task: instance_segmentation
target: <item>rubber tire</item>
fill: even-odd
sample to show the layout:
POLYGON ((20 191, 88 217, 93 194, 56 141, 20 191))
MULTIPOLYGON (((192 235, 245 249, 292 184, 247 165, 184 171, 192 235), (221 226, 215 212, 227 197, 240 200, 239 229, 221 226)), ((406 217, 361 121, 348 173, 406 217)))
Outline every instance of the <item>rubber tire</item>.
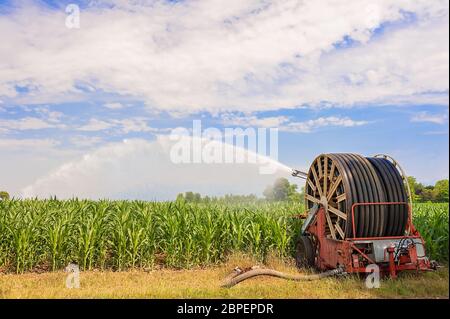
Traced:
POLYGON ((296 247, 296 266, 299 268, 310 268, 315 266, 315 251, 313 243, 309 236, 300 236, 297 242, 296 247))

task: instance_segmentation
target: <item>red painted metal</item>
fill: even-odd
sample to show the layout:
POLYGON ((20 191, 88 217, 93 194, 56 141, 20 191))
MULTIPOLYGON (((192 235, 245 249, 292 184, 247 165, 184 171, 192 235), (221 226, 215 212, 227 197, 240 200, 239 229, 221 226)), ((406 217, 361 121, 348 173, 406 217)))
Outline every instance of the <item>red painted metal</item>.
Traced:
POLYGON ((375 264, 375 262, 365 254, 353 244, 352 243, 352 248, 354 249, 362 256, 372 264, 375 264))
POLYGON ((378 237, 363 237, 353 238, 349 238, 346 240, 359 241, 370 240, 389 239, 398 239, 405 238, 418 239, 423 237, 416 235, 412 236, 408 236, 406 235, 404 236, 396 236, 378 237))
MULTIPOLYGON (((376 263, 368 255, 370 244, 363 241, 373 242, 378 240, 411 238, 412 239, 420 239, 423 245, 424 241, 419 233, 414 227, 412 223, 410 206, 406 203, 402 202, 382 202, 380 203, 357 203, 352 206, 352 226, 353 234, 356 234, 353 220, 355 207, 365 205, 408 205, 408 220, 408 235, 402 236, 378 237, 373 237, 359 238, 355 237, 342 240, 328 238, 326 234, 326 219, 323 207, 319 208, 314 220, 309 226, 307 231, 314 239, 316 254, 315 262, 317 267, 322 270, 332 269, 342 267, 349 273, 365 273, 367 265, 376 263)), ((377 264, 381 273, 389 275, 393 278, 396 278, 398 272, 408 270, 424 271, 432 269, 428 258, 418 258, 415 245, 411 245, 407 247, 407 253, 399 257, 396 262, 394 254, 395 252, 395 247, 388 247, 385 252, 389 257, 387 262, 377 264)))
POLYGON ((388 246, 387 251, 389 255, 389 271, 391 278, 395 278, 394 279, 397 277, 396 272, 395 261, 394 256, 395 248, 393 247, 389 247, 388 246))

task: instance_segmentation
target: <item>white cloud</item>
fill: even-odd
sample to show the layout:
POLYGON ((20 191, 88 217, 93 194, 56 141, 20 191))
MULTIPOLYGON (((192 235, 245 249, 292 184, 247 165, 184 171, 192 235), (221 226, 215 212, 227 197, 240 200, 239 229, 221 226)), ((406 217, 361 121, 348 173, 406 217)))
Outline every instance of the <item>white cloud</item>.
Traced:
POLYGON ((126 134, 132 132, 157 132, 158 130, 151 127, 147 124, 148 120, 144 118, 136 117, 131 118, 119 119, 100 120, 93 118, 89 120, 89 122, 77 128, 77 130, 82 131, 101 131, 109 129, 115 129, 121 133, 126 134))
POLYGON ((57 140, 51 139, 0 139, 0 148, 4 151, 28 150, 32 149, 37 150, 42 150, 55 147, 60 144, 57 140))
POLYGON ((110 102, 112 103, 107 103, 103 104, 104 107, 110 109, 114 110, 121 109, 126 107, 127 106, 123 104, 118 102, 110 102))
POLYGON ((9 15, 0 15, 0 58, 2 71, 0 75, 0 97, 16 101, 37 103, 87 99, 94 89, 142 100, 152 109, 187 113, 206 110, 211 112, 234 111, 258 111, 320 104, 324 102, 341 105, 376 103, 448 103, 448 1, 431 1, 387 0, 374 2, 357 0, 339 1, 283 1, 269 3, 265 1, 233 1, 209 0, 205 1, 171 3, 154 1, 149 5, 127 4, 123 1, 109 1, 116 5, 109 9, 87 8, 81 10, 81 28, 77 30, 64 28, 65 12, 45 10, 27 3, 9 15), (346 36, 361 42, 356 47, 336 50, 333 45, 343 40, 346 36), (394 27, 387 27, 382 34, 372 39, 373 30, 390 22, 397 23, 394 27), (15 89, 16 85, 28 87, 29 93, 19 95, 15 89), (405 23, 411 15, 416 15, 416 22, 405 23))
POLYGON ((39 114, 47 121, 53 123, 60 123, 62 118, 63 118, 64 114, 60 112, 50 110, 49 107, 37 107, 33 109, 33 110, 39 114))
MULTIPOLYGON (((272 182, 277 177, 282 176, 289 177, 290 173, 288 168, 279 169, 272 175, 261 175, 259 169, 260 165, 247 163, 237 164, 174 164, 170 157, 170 149, 176 143, 166 136, 159 136, 156 141, 150 142, 139 139, 127 140, 122 143, 116 143, 104 146, 95 151, 85 155, 81 159, 68 162, 24 188, 21 194, 25 197, 47 197, 51 195, 55 195, 60 198, 69 198, 73 196, 84 198, 141 198, 149 200, 174 199, 179 192, 194 191, 210 195, 221 195, 227 193, 240 194, 261 193, 266 185, 272 182)), ((242 149, 231 147, 226 147, 225 152, 247 152, 242 149)))
POLYGON ((225 114, 221 116, 223 124, 228 125, 247 127, 262 127, 267 128, 274 127, 278 127, 289 120, 289 118, 285 116, 265 117, 258 117, 253 115, 251 116, 238 116, 231 114, 225 114))
POLYGON ((129 119, 113 120, 110 122, 120 127, 120 131, 125 134, 132 132, 156 132, 157 130, 148 126, 147 121, 145 118, 127 118, 129 119))
POLYGON ((21 139, 11 138, 0 138, 0 150, 1 184, 12 196, 18 196, 22 188, 46 173, 66 162, 74 159, 80 156, 79 150, 70 150, 61 146, 61 142, 52 138, 37 139, 39 138, 25 138, 21 139))
POLYGON ((439 114, 433 115, 426 112, 420 112, 416 114, 411 118, 412 123, 413 122, 427 122, 437 124, 444 124, 448 122, 448 114, 439 114))
POLYGON ((336 116, 322 117, 315 119, 304 121, 291 121, 290 117, 283 116, 259 118, 255 116, 238 116, 230 114, 223 115, 223 123, 227 125, 233 125, 247 127, 254 127, 277 128, 281 131, 304 133, 309 133, 316 129, 329 126, 336 127, 351 127, 365 125, 369 123, 368 121, 354 120, 348 117, 340 117, 336 116))
POLYGON ((89 122, 77 128, 77 130, 84 131, 100 131, 112 128, 114 125, 108 122, 96 119, 90 119, 89 122))
POLYGON ((24 117, 26 118, 5 120, 0 119, 0 130, 8 131, 11 130, 19 130, 17 131, 26 130, 36 130, 50 128, 62 128, 66 125, 52 123, 45 121, 39 118, 31 117, 24 117))
MULTIPOLYGON (((318 99, 331 100, 339 100, 339 104, 346 105, 368 102, 372 104, 428 104, 433 103, 448 106, 449 53, 448 32, 448 16, 444 19, 438 19, 437 21, 420 23, 401 29, 386 30, 386 35, 365 45, 336 52, 322 57, 321 72, 313 75, 310 82, 319 84, 314 93, 318 99), (322 77, 324 81, 317 78, 322 77)), ((292 89, 298 89, 302 90, 301 86, 293 86, 292 89)))
POLYGON ((77 136, 72 136, 70 139, 70 143, 75 146, 78 147, 85 148, 89 148, 98 145, 104 140, 100 137, 96 136, 91 136, 75 135, 77 136))
POLYGON ((359 121, 353 120, 347 117, 339 117, 332 116, 328 117, 322 117, 315 119, 302 122, 291 122, 284 126, 279 129, 291 132, 296 132, 307 133, 311 132, 315 129, 326 127, 351 127, 365 125, 369 123, 368 121, 359 121))

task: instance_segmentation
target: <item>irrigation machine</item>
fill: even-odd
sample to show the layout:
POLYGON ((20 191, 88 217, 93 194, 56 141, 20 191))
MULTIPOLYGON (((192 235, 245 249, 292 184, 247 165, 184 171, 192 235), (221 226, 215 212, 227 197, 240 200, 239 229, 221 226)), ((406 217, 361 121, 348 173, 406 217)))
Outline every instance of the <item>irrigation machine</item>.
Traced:
POLYGON ((299 217, 305 218, 297 245, 296 261, 299 267, 315 267, 322 271, 339 270, 346 273, 366 273, 369 265, 377 265, 381 274, 395 278, 400 270, 425 271, 434 269, 437 265, 426 257, 424 240, 412 224, 412 202, 406 174, 396 161, 390 156, 381 154, 373 157, 365 157, 355 154, 321 154, 314 160, 307 173, 295 170, 291 174, 306 180, 305 197, 307 212, 299 217))

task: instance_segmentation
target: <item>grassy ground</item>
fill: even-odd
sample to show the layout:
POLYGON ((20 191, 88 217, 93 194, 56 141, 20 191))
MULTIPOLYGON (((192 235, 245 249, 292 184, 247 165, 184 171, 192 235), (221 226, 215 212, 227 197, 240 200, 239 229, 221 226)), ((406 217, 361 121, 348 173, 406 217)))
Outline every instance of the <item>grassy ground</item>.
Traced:
MULTIPOLYGON (((0 298, 449 298, 449 284, 448 267, 441 268, 438 272, 417 274, 403 274, 397 280, 383 279, 379 289, 367 289, 363 280, 354 275, 346 278, 330 278, 312 282, 294 282, 276 278, 264 277, 253 278, 229 289, 219 288, 223 278, 237 265, 245 267, 255 263, 248 260, 231 261, 227 264, 203 269, 179 270, 130 271, 124 272, 98 271, 80 272, 80 289, 69 289, 65 287, 65 281, 67 274, 63 272, 29 273, 19 275, 13 274, 0 274, 0 298)), ((299 272, 291 265, 276 262, 272 262, 267 266, 286 272, 295 273, 299 272)))

